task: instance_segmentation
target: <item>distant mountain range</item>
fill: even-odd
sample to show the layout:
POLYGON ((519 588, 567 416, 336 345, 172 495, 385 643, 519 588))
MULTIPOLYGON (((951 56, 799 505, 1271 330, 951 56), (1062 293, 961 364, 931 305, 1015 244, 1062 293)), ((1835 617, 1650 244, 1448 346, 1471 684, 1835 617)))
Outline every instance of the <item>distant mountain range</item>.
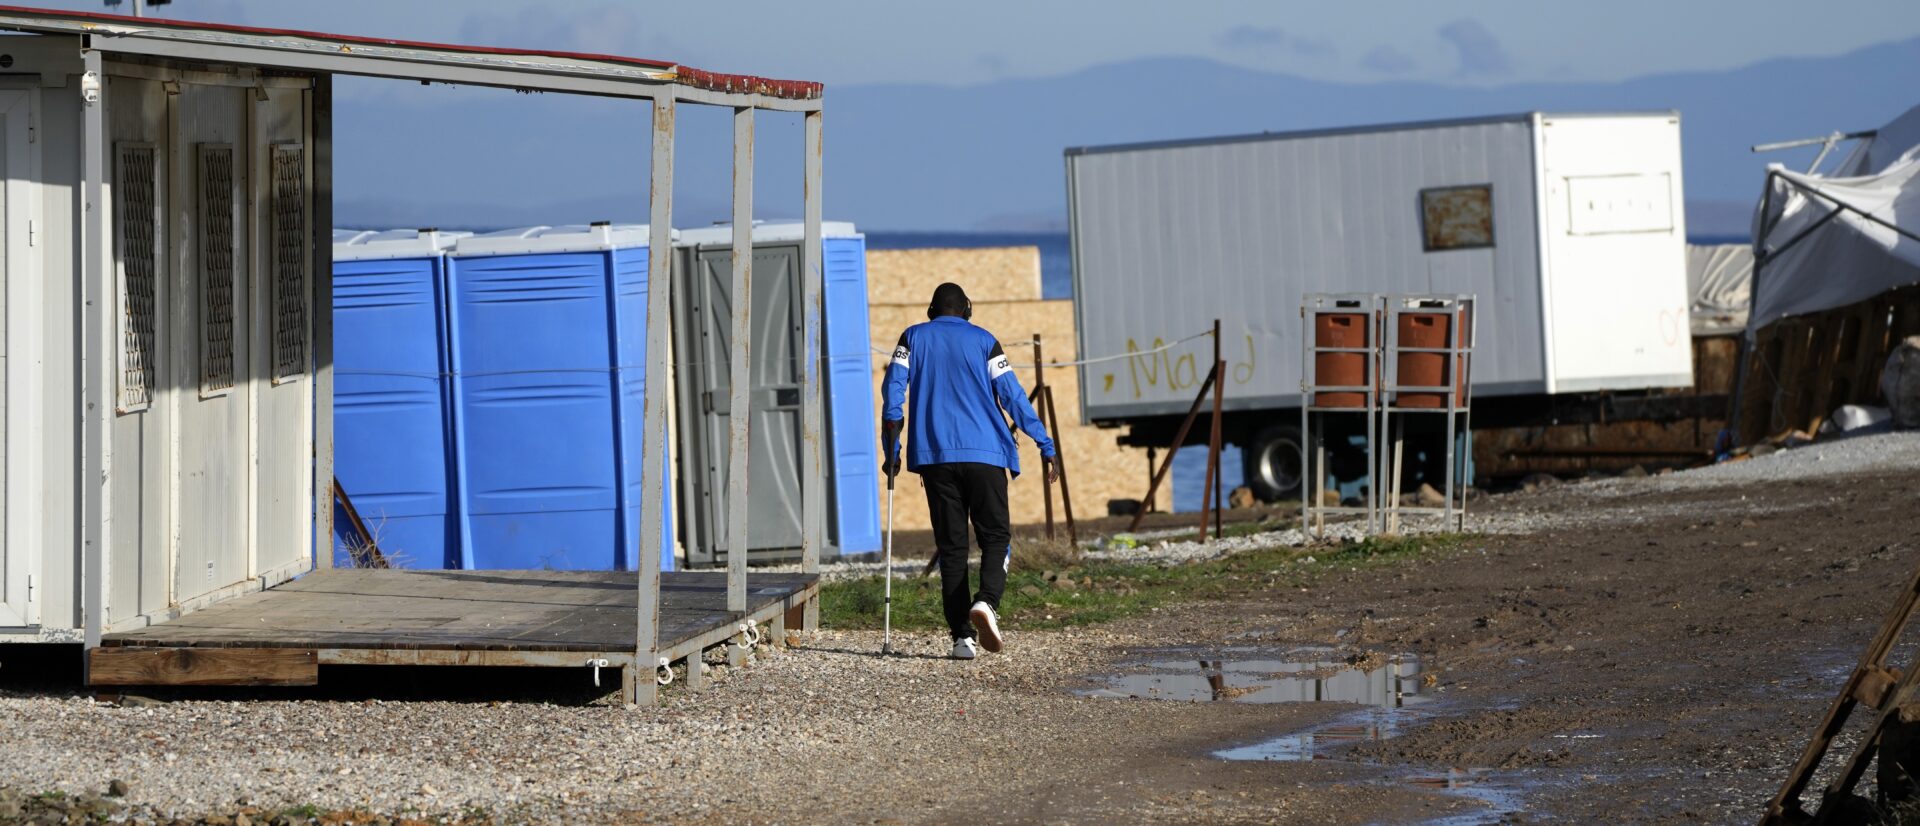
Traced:
MULTIPOLYGON (((885 85, 829 87, 826 112, 827 215, 872 229, 959 231, 1058 231, 1065 226, 1063 149, 1072 146, 1443 118, 1525 111, 1680 110, 1690 231, 1694 235, 1743 236, 1766 162, 1805 165, 1812 151, 1753 155, 1752 144, 1877 127, 1920 101, 1920 37, 1832 57, 1771 60, 1732 70, 1652 75, 1615 83, 1537 83, 1468 88, 1421 83, 1336 84, 1192 59, 1146 59, 1106 65, 1056 77, 1012 79, 974 86, 885 85)), ((647 121, 644 105, 607 100, 387 86, 379 95, 344 93, 336 114, 338 224, 364 226, 500 226, 609 219, 644 222, 647 121)), ((689 108, 681 113, 675 224, 691 227, 726 215, 730 134, 725 113, 689 108)), ((794 116, 761 116, 756 215, 798 215, 800 128, 794 116)))

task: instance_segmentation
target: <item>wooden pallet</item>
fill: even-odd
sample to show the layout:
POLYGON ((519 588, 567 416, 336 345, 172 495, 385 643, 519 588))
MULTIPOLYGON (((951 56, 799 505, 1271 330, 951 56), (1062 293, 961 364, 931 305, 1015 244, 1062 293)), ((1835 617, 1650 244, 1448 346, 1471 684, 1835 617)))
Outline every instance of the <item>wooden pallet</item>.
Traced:
MULTIPOLYGON (((633 573, 572 571, 432 571, 389 569, 334 569, 314 572, 288 583, 137 630, 107 635, 89 655, 89 684, 97 686, 150 685, 314 685, 321 665, 413 665, 625 668, 634 664, 637 592, 633 573)), ((660 656, 672 660, 686 659, 736 636, 739 623, 749 620, 774 630, 778 641, 791 613, 818 596, 818 576, 802 574, 755 574, 749 581, 746 614, 726 611, 726 574, 718 572, 668 572, 661 575, 659 638, 660 656)))
POLYGON ((1743 382, 1737 435, 1740 444, 1754 444, 1776 433, 1792 430, 1813 431, 1835 407, 1847 404, 1880 404, 1879 374, 1892 348, 1909 336, 1920 334, 1920 285, 1892 290, 1855 304, 1776 322, 1757 332, 1743 382))

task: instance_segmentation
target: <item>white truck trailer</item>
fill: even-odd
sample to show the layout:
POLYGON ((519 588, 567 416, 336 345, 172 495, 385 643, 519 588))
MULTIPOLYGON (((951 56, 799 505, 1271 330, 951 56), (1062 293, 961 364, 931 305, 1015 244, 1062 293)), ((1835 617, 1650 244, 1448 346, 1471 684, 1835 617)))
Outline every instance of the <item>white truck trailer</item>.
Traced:
POLYGON ((1211 342, 1203 338, 1158 351, 1221 320, 1227 440, 1242 446, 1248 485, 1269 501, 1294 492, 1300 483, 1297 419, 1301 393, 1301 298, 1308 293, 1440 293, 1476 295, 1475 425, 1507 426, 1550 417, 1613 393, 1692 385, 1679 113, 1533 114, 1069 149, 1066 156, 1079 353, 1137 355, 1081 367, 1083 421, 1129 429, 1122 443, 1166 447, 1207 371, 1211 342))

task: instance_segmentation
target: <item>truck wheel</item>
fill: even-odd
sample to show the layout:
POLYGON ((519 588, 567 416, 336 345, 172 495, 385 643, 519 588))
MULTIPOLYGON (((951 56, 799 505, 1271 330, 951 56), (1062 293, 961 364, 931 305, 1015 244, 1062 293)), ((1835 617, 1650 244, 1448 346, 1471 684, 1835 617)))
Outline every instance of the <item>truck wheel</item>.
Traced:
POLYGON ((1285 425, 1271 425, 1259 431, 1249 446, 1243 449, 1244 474, 1247 485, 1260 500, 1270 503, 1299 495, 1304 475, 1301 460, 1301 437, 1297 428, 1285 425))

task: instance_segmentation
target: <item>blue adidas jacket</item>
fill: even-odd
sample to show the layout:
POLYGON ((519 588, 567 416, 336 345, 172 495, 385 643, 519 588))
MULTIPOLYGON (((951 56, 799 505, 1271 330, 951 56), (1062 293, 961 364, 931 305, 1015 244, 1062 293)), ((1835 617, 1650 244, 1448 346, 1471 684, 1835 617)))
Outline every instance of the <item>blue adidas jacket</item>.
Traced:
POLYGON ((884 379, 885 421, 907 419, 906 469, 917 472, 922 465, 965 462, 985 463, 1007 468, 1017 476, 1020 471, 1016 444, 1001 410, 1012 416, 1015 425, 1034 439, 1043 457, 1054 457, 1056 448, 1014 374, 1002 348, 993 335, 958 316, 943 316, 908 328, 900 337, 884 379), (903 405, 911 405, 911 416, 906 418, 903 405))

